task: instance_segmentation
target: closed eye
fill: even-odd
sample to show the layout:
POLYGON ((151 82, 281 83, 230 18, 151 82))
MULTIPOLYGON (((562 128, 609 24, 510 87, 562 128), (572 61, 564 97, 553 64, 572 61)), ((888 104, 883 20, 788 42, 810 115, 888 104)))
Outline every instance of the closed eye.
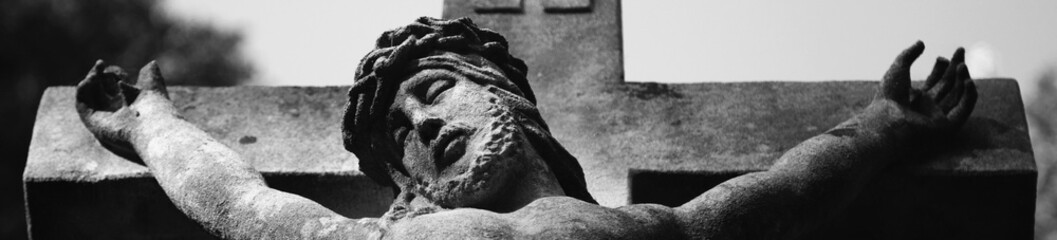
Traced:
POLYGON ((432 104, 441 94, 455 85, 455 81, 450 79, 440 79, 432 82, 426 90, 424 94, 424 101, 428 104, 432 104))
POLYGON ((411 126, 410 122, 404 114, 396 112, 397 113, 391 113, 387 116, 388 128, 392 138, 398 146, 403 146, 407 137, 410 132, 411 126))

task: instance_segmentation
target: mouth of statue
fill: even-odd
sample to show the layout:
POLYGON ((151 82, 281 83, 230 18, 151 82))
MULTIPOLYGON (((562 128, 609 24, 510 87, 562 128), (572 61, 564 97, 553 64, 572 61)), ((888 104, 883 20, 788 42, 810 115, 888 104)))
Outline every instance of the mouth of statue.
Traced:
POLYGON ((442 171, 459 160, 465 153, 469 135, 464 131, 455 130, 451 131, 448 131, 441 135, 434 149, 434 159, 436 159, 437 171, 442 171))

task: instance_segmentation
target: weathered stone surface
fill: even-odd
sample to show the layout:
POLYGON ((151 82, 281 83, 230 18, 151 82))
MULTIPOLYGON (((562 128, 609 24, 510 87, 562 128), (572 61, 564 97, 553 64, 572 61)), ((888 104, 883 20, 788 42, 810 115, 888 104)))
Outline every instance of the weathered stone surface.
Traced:
MULTIPOLYGON (((339 125, 347 87, 282 87, 190 88, 172 87, 170 92, 176 104, 186 118, 241 154, 264 175, 270 186, 310 198, 333 210, 350 217, 378 216, 385 212, 392 198, 391 191, 375 184, 357 170, 356 158, 342 148, 339 125)), ((39 111, 24 178, 32 235, 38 239, 65 238, 76 236, 92 236, 102 238, 136 238, 140 236, 184 238, 197 238, 208 235, 202 228, 177 211, 151 176, 147 168, 114 155, 101 147, 80 121, 73 107, 74 88, 70 87, 52 87, 45 92, 39 111)))
MULTIPOLYGON (((529 67, 528 77, 536 94, 541 112, 551 127, 554 134, 576 156, 580 158, 617 149, 580 148, 584 143, 569 141, 580 136, 602 137, 601 133, 620 131, 615 128, 598 134, 582 135, 576 128, 606 116, 570 114, 600 108, 621 107, 608 105, 613 99, 598 94, 621 90, 607 86, 623 83, 623 56, 619 1, 592 1, 590 12, 557 14, 544 11, 544 1, 530 0, 522 2, 524 10, 516 13, 478 12, 471 11, 471 1, 446 0, 443 18, 471 17, 479 26, 495 30, 507 38, 510 45, 511 55, 522 58, 529 67)), ((623 178, 597 172, 587 171, 586 175, 589 185, 598 182, 617 182, 622 183, 602 187, 595 185, 591 189, 596 198, 604 205, 613 206, 622 205, 627 198, 624 181, 614 181, 623 178)), ((648 98, 665 94, 669 85, 657 84, 628 85, 628 91, 642 94, 635 95, 648 98)), ((607 168, 604 163, 587 162, 580 160, 585 169, 607 168)), ((662 141, 651 145, 664 145, 662 141)))
MULTIPOLYGON (((590 98, 580 98, 581 104, 567 103, 565 114, 550 114, 548 121, 562 142, 580 159, 588 176, 589 189, 606 205, 622 205, 628 202, 676 203, 721 181, 745 172, 764 170, 781 152, 845 119, 866 104, 873 91, 874 82, 764 83, 711 83, 672 85, 632 83, 612 86, 590 98), (682 189, 681 196, 657 196, 641 189, 674 189, 682 189), (680 176, 704 181, 680 181, 680 176)), ((234 88, 173 88, 173 98, 189 120, 240 152, 265 174, 269 184, 282 190, 302 194, 350 217, 381 215, 392 197, 388 190, 375 185, 357 171, 355 157, 341 149, 338 126, 346 88, 238 87, 234 88)), ((119 158, 102 149, 80 123, 72 106, 72 87, 49 88, 43 99, 26 172, 27 201, 34 236, 91 234, 95 236, 134 236, 155 233, 184 237, 201 228, 176 211, 144 167, 119 158)), ((1034 167, 1016 85, 1013 80, 978 80, 981 100, 956 146, 964 146, 925 162, 901 166, 872 190, 863 199, 896 199, 891 201, 866 201, 858 212, 879 207, 941 210, 905 213, 909 217, 935 216, 936 211, 952 214, 949 218, 976 216, 994 216, 1006 223, 968 229, 1005 230, 1021 225, 1029 236, 1034 200, 1034 167)))
MULTIPOLYGON (((615 166, 654 169, 660 168, 693 170, 700 167, 697 160, 708 159, 711 166, 727 169, 759 170, 790 147, 843 121, 868 104, 877 82, 769 83, 718 83, 686 84, 624 83, 623 74, 619 1, 592 1, 593 12, 577 14, 553 14, 542 11, 545 1, 525 1, 523 13, 476 13, 468 10, 467 1, 447 0, 445 4, 444 18, 472 17, 479 26, 495 30, 510 39, 512 55, 522 57, 528 63, 530 80, 539 100, 541 110, 558 138, 588 165, 600 162, 598 166, 584 168, 603 169, 615 166), (642 163, 610 164, 614 159, 633 159, 642 163)), ((1021 103, 1015 81, 986 81, 980 81, 980 102, 965 132, 1002 133, 985 145, 1015 151, 987 153, 983 156, 1011 156, 1028 160, 1017 163, 1020 167, 1031 165, 1031 151, 1021 103)), ((591 188, 603 205, 622 205, 627 197, 625 185, 612 185, 605 188, 591 188)), ((625 171, 587 172, 588 182, 625 182, 625 171)), ((1001 159, 966 163, 952 170, 984 169, 1005 164, 1001 159)), ((999 159, 995 157, 982 157, 977 159, 999 159)))
MULTIPOLYGON (((589 148, 606 149, 585 162, 622 161, 628 162, 601 164, 597 166, 629 166, 633 171, 611 169, 607 181, 628 182, 627 192, 609 194, 629 196, 631 203, 658 203, 677 206, 723 181, 748 172, 766 170, 781 153, 808 137, 818 134, 850 116, 869 102, 875 82, 829 82, 825 83, 747 83, 679 85, 688 88, 695 85, 712 89, 680 92, 681 97, 667 100, 626 98, 622 102, 685 101, 681 104, 670 103, 653 114, 672 116, 676 119, 665 119, 640 111, 644 115, 626 114, 618 121, 636 124, 614 124, 630 130, 611 134, 615 136, 634 136, 623 139, 598 138, 614 141, 598 145, 583 141, 589 148), (669 140, 660 145, 649 140, 655 134, 670 134, 669 140), (679 133, 696 131, 715 135, 679 133), (706 112, 717 116, 693 116, 706 112), (695 109, 701 113, 680 114, 695 109), (814 105, 808 108, 788 107, 814 105)), ((1016 83, 1011 80, 976 80, 980 87, 980 100, 972 117, 951 144, 934 144, 942 154, 896 166, 866 188, 849 210, 806 239, 854 239, 866 237, 880 239, 1030 239, 1033 224, 1035 167, 1016 83)), ((604 119, 599 122, 618 122, 614 119, 604 119)), ((603 111, 592 115, 611 115, 603 111)))
POLYGON ((545 12, 553 12, 557 13, 562 12, 587 12, 591 11, 591 0, 543 0, 542 3, 545 12))
MULTIPOLYGON (((747 172, 764 170, 786 149, 843 121, 868 104, 877 82, 768 83, 714 83, 690 84, 623 83, 620 2, 615 0, 590 1, 591 12, 559 13, 547 10, 555 1, 524 1, 521 12, 472 12, 462 0, 446 0, 444 18, 471 17, 479 25, 496 31, 510 39, 512 55, 524 58, 529 67, 529 75, 544 115, 555 135, 583 163, 591 191, 602 205, 619 206, 629 201, 680 203, 722 181, 747 172), (651 176, 635 182, 626 169, 636 169, 631 176, 651 176), (681 183, 670 188, 651 183, 681 183), (689 183, 681 176, 696 179, 702 183, 689 183), (652 189, 660 191, 643 191, 640 197, 628 191, 632 192, 652 189), (664 192, 676 195, 649 197, 664 192)), ((978 80, 980 96, 976 110, 952 146, 961 146, 953 149, 937 144, 943 154, 918 163, 899 166, 891 174, 910 177, 887 177, 878 181, 876 191, 868 193, 851 214, 875 207, 917 209, 913 216, 895 214, 861 226, 894 226, 902 227, 902 231, 873 235, 895 238, 904 233, 940 233, 957 231, 968 236, 1002 236, 1006 238, 1029 238, 1034 194, 1025 189, 1034 188, 1035 169, 1020 96, 1014 80, 978 80), (894 201, 890 204, 875 204, 894 197, 921 201, 894 201), (938 220, 921 214, 947 214, 938 220), (980 209, 986 209, 991 214, 973 215, 980 209), (1004 218, 998 225, 984 225, 1004 218), (908 218, 936 220, 904 221, 908 218), (943 203, 953 207, 938 210, 943 203), (919 224, 913 229, 906 224, 919 224)), ((842 237, 840 232, 821 237, 842 237)))
MULTIPOLYGON (((577 104, 584 101, 569 101, 575 115, 566 110, 554 120, 565 124, 552 124, 556 132, 562 133, 560 139, 587 165, 598 165, 584 168, 607 170, 588 175, 598 182, 626 182, 626 168, 668 171, 696 171, 743 172, 764 170, 787 149, 844 121, 866 106, 872 97, 876 82, 820 82, 816 83, 719 83, 668 85, 631 83, 615 87, 591 99, 595 103, 577 104), (574 136, 597 136, 591 139, 574 136)), ((1014 80, 977 80, 981 96, 975 112, 953 144, 959 149, 948 149, 937 142, 938 150, 951 152, 934 159, 901 167, 926 174, 945 175, 1034 174, 1034 164, 1026 125, 1016 84, 1014 80)), ((628 195, 624 186, 612 186, 611 190, 591 188, 602 201, 620 203, 628 195)))
MULTIPOLYGON (((582 162, 591 191, 604 206, 619 206, 631 201, 676 204, 717 183, 743 173, 766 169, 784 150, 848 118, 867 104, 877 82, 745 83, 664 84, 623 82, 619 1, 588 1, 590 11, 555 12, 545 10, 552 1, 502 1, 495 4, 517 2, 516 11, 482 5, 482 1, 445 1, 445 18, 471 16, 480 26, 495 29, 510 40, 513 55, 525 58, 542 113, 556 136, 582 162), (679 192, 680 196, 655 194, 679 192)), ((826 229, 834 231, 817 238, 849 237, 908 238, 937 237, 929 234, 953 233, 978 237, 1030 238, 1036 175, 1021 104, 1014 80, 977 80, 981 97, 974 114, 951 148, 937 144, 943 153, 913 164, 899 165, 865 191, 851 211, 826 229)), ((173 88, 173 98, 189 120, 240 152, 266 175, 271 186, 306 196, 348 216, 379 216, 391 199, 388 190, 373 185, 356 170, 356 158, 342 149, 338 124, 347 88, 242 87, 234 88, 173 88)), ((52 88, 46 93, 40 109, 26 173, 27 200, 34 236, 41 238, 77 233, 126 238, 144 235, 190 237, 201 236, 200 228, 176 212, 143 167, 123 160, 102 149, 80 123, 72 106, 73 88, 52 88)))
POLYGON ((522 10, 522 0, 477 0, 472 3, 474 7, 472 9, 477 12, 487 13, 510 12, 508 13, 521 12, 522 10))
MULTIPOLYGON (((604 204, 621 205, 628 201, 635 203, 651 202, 678 205, 725 180, 747 172, 764 170, 786 150, 806 139, 827 130, 865 107, 873 93, 876 82, 773 83, 712 83, 671 85, 647 83, 629 83, 611 86, 598 94, 585 95, 556 108, 561 114, 547 113, 553 130, 563 144, 579 157, 586 170, 590 190, 604 204)), ((1026 239, 1031 237, 1034 206, 1034 164, 1016 81, 1003 80, 977 80, 980 96, 977 109, 964 128, 950 145, 935 144, 942 155, 909 161, 918 163, 897 166, 865 190, 851 210, 818 233, 811 239, 843 239, 869 236, 884 239, 901 239, 922 236, 937 238, 1026 239)))

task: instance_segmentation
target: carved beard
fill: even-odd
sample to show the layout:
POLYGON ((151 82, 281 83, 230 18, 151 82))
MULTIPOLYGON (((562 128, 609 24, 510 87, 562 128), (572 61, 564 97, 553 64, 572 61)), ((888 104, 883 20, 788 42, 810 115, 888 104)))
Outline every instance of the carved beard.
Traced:
POLYGON ((524 134, 542 132, 537 123, 526 116, 538 116, 537 110, 526 99, 495 87, 490 87, 489 91, 495 94, 495 98, 491 99, 486 112, 491 121, 473 135, 484 134, 474 138, 485 139, 467 146, 467 156, 473 158, 467 169, 457 176, 433 183, 416 179, 416 192, 440 207, 449 208, 486 205, 496 198, 511 180, 525 170, 518 168, 532 167, 523 156, 525 147, 532 147, 526 141, 524 134))

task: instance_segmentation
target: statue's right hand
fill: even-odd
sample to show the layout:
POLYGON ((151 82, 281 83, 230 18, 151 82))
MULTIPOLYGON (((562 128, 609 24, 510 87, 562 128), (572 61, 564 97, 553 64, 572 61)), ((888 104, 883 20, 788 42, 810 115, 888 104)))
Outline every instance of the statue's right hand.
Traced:
POLYGON ((139 159, 132 145, 132 133, 141 123, 141 111, 146 110, 150 111, 157 108, 149 105, 166 104, 170 105, 164 83, 154 62, 149 63, 141 69, 139 83, 134 85, 127 83, 127 74, 118 66, 107 66, 102 60, 98 60, 85 78, 78 84, 76 94, 76 109, 83 123, 104 147, 125 158, 138 161, 139 159))

